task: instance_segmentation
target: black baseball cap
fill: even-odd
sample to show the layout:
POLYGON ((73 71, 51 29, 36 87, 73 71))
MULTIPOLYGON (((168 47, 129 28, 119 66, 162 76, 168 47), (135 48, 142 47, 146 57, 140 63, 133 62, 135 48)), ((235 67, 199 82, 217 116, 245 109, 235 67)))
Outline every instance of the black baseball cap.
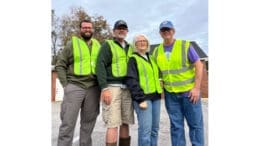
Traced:
POLYGON ((118 29, 116 28, 123 27, 128 28, 127 23, 123 20, 119 20, 115 22, 113 30, 114 29, 118 29))

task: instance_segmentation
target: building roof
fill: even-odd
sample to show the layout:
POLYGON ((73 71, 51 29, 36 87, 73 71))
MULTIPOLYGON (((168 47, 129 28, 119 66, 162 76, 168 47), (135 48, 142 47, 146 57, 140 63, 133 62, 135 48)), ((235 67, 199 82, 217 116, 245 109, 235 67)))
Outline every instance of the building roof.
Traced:
POLYGON ((193 47, 200 57, 201 59, 204 58, 208 58, 208 57, 205 53, 199 46, 195 41, 191 41, 191 43, 193 47))
MULTIPOLYGON (((199 46, 195 41, 192 41, 190 42, 193 47, 198 54, 201 60, 202 59, 207 60, 208 56, 206 54, 199 46)), ((153 52, 154 48, 158 46, 160 44, 152 44, 150 47, 150 53, 153 52)))

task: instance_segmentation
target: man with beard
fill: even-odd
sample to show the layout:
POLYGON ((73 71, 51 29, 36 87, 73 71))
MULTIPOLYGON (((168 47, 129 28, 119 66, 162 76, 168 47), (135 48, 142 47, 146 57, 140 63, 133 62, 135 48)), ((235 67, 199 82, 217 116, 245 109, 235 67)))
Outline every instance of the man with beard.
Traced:
POLYGON ((125 40, 126 36, 128 32, 128 28, 126 22, 122 20, 118 20, 115 24, 113 30, 114 40, 107 40, 102 46, 98 58, 96 71, 99 84, 101 88, 102 112, 103 120, 107 128, 106 137, 106 146, 117 146, 118 128, 120 126, 119 133, 119 146, 130 146, 129 124, 134 124, 134 119, 132 101, 129 90, 126 87, 124 80, 126 76, 127 70, 127 63, 128 59, 132 53, 132 48, 125 40))
POLYGON ((61 83, 64 88, 64 96, 63 101, 61 105, 61 111, 60 115, 61 121, 61 125, 59 129, 58 146, 71 146, 73 138, 74 131, 79 111, 80 111, 80 138, 79 140, 80 146, 91 146, 92 142, 91 135, 96 122, 96 119, 99 113, 100 89, 95 75, 96 61, 100 49, 100 45, 98 41, 92 38, 93 33, 94 31, 92 22, 88 20, 84 20, 80 22, 80 34, 77 36, 72 36, 71 40, 68 44, 62 51, 58 57, 56 65, 56 70, 58 74, 58 77, 61 83))

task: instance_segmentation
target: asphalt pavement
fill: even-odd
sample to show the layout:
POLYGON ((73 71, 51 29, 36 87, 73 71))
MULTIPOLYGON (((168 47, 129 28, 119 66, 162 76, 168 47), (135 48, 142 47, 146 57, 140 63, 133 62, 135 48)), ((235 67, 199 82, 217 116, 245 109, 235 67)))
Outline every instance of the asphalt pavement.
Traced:
MULTIPOLYGON (((159 135, 158 146, 171 146, 170 135, 170 128, 169 119, 164 105, 164 100, 162 100, 161 105, 161 109, 160 126, 159 135)), ((60 115, 60 106, 61 102, 57 102, 52 102, 52 146, 57 146, 58 128, 59 130, 60 122, 61 124, 59 113, 60 115)), ((105 146, 105 135, 106 129, 102 120, 102 117, 100 113, 99 115, 92 135, 93 146, 105 146)), ((204 122, 205 146, 208 146, 208 99, 202 99, 203 118, 204 122)), ((136 124, 130 126, 131 144, 131 146, 137 146, 137 138, 138 126, 137 122, 136 113, 135 114, 135 120, 136 124)), ((73 146, 79 146, 79 120, 78 118, 77 123, 75 129, 73 142, 73 146)), ((185 128, 186 130, 185 135, 187 143, 187 146, 191 146, 191 144, 189 141, 188 130, 186 122, 185 123, 185 128)))

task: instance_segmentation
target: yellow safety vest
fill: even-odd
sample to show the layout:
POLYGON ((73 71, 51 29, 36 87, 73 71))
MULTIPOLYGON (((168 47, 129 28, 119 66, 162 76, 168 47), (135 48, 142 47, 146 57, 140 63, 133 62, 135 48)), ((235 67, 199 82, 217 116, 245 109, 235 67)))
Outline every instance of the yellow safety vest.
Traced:
POLYGON ((74 64, 74 74, 77 75, 84 75, 95 74, 96 63, 98 54, 100 50, 100 44, 97 40, 92 38, 91 40, 92 42, 92 46, 91 53, 85 41, 75 36, 73 36, 72 39, 73 48, 74 64))
POLYGON ((115 77, 122 77, 126 76, 127 70, 127 64, 128 60, 131 55, 133 51, 132 47, 130 46, 129 46, 127 54, 126 55, 126 51, 112 40, 106 40, 108 43, 111 49, 112 55, 112 75, 115 77))
POLYGON ((152 56, 148 56, 150 57, 151 64, 147 61, 141 57, 135 54, 131 55, 134 57, 137 63, 137 67, 139 75, 139 84, 145 94, 158 93, 162 93, 162 90, 159 79, 159 71, 157 66, 152 56))
POLYGON ((162 75, 164 83, 164 88, 169 92, 174 92, 176 93, 188 91, 194 87, 195 81, 195 70, 193 65, 189 63, 188 58, 188 49, 190 45, 189 41, 180 40, 176 40, 172 49, 171 56, 170 54, 169 61, 166 57, 164 50, 163 44, 161 44, 154 50, 153 55, 155 58, 158 66, 162 73, 162 75))

